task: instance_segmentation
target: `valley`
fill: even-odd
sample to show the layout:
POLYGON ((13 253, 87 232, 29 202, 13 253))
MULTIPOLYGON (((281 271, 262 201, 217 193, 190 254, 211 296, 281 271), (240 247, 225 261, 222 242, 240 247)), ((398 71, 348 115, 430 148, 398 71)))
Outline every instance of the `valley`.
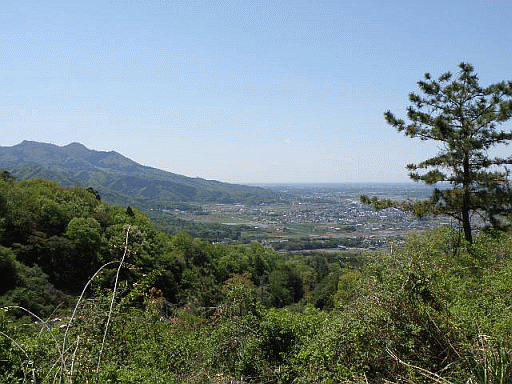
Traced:
MULTIPOLYGON (((239 242, 258 241, 277 250, 287 250, 291 251, 319 249, 344 250, 369 250, 388 246, 401 242, 410 231, 423 231, 449 222, 447 218, 425 219, 418 219, 406 212, 391 208, 375 212, 372 207, 361 203, 359 199, 360 194, 369 193, 382 198, 403 199, 426 198, 430 192, 429 188, 408 183, 409 184, 337 184, 331 185, 313 184, 296 186, 290 185, 265 186, 288 198, 279 202, 250 205, 240 203, 228 204, 214 203, 200 204, 198 210, 165 210, 188 222, 203 223, 214 223, 240 227, 242 232, 239 242)), ((223 239, 225 243, 230 239, 223 239)))

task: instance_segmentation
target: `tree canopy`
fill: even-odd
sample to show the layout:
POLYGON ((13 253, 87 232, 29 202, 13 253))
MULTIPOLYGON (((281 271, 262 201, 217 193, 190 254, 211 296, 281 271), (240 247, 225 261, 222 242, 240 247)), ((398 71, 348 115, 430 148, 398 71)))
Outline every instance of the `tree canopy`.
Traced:
MULTIPOLYGON (((443 74, 435 81, 428 72, 418 84, 421 94, 412 93, 408 96, 411 104, 407 109, 408 122, 396 117, 389 110, 385 114, 386 122, 409 137, 438 142, 440 151, 434 156, 417 164, 408 164, 409 176, 416 181, 422 181, 429 185, 440 184, 444 187, 436 188, 428 201, 401 204, 402 208, 413 211, 418 216, 429 214, 451 216, 461 224, 466 240, 472 244, 472 230, 475 218, 479 216, 487 226, 499 228, 509 224, 506 215, 510 213, 512 208, 512 195, 508 178, 509 172, 507 165, 512 164, 512 157, 493 156, 490 152, 496 146, 509 144, 512 139, 512 132, 497 128, 512 117, 512 81, 504 81, 484 87, 479 85, 477 76, 472 65, 467 63, 461 63, 459 72, 455 75, 449 72, 443 74)), ((391 205, 384 203, 362 197, 362 201, 373 203, 377 208, 391 205)))

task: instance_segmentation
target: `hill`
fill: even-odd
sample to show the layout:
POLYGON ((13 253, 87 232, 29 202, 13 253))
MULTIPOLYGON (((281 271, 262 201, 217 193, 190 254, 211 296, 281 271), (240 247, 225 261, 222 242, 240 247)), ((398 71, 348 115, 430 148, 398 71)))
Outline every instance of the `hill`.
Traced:
POLYGON ((0 168, 8 171, 19 180, 42 178, 55 181, 64 186, 92 187, 97 190, 105 201, 112 203, 137 206, 143 208, 157 208, 162 209, 174 207, 176 202, 197 203, 211 202, 226 203, 255 203, 275 201, 280 197, 276 192, 261 188, 227 183, 199 178, 192 178, 142 165, 114 151, 97 151, 89 149, 79 143, 72 143, 64 146, 30 141, 25 141, 12 147, 0 147, 0 168))

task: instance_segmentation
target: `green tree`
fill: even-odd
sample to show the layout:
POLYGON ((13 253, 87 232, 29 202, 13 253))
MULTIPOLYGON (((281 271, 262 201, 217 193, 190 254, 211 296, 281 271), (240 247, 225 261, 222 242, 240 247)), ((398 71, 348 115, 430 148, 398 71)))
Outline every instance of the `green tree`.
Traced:
POLYGON ((0 295, 3 294, 10 289, 14 288, 18 277, 18 273, 16 265, 15 257, 11 249, 0 246, 0 295))
POLYGON ((8 171, 6 170, 4 170, 0 172, 0 179, 5 180, 3 181, 11 182, 15 181, 15 177, 8 171))
POLYGON ((53 242, 52 247, 60 258, 59 262, 52 269, 63 272, 64 276, 60 277, 65 281, 74 280, 74 286, 80 290, 83 285, 92 275, 97 268, 99 263, 102 240, 100 224, 93 218, 73 218, 68 224, 65 234, 65 238, 52 238, 53 242), (65 240, 69 240, 74 247, 70 249, 68 242, 65 240), (64 263, 66 265, 60 266, 59 263, 64 263), (69 248, 69 252, 65 251, 69 248))
MULTIPOLYGON (((449 188, 435 189, 430 199, 420 202, 401 205, 419 216, 430 214, 437 215, 444 214, 455 218, 462 226, 466 240, 472 244, 472 218, 475 214, 483 218, 487 225, 497 228, 509 223, 503 217, 512 210, 512 195, 508 180, 509 172, 506 166, 512 164, 512 157, 504 158, 492 156, 489 151, 501 144, 507 145, 512 138, 512 132, 496 128, 512 117, 512 81, 502 82, 484 87, 480 86, 472 65, 461 62, 459 71, 455 77, 449 72, 442 75, 435 81, 428 72, 418 84, 422 95, 411 93, 408 98, 412 104, 407 109, 408 123, 395 117, 390 111, 385 113, 386 122, 409 137, 438 142, 440 151, 437 155, 420 163, 408 165, 409 175, 414 181, 422 181, 429 185, 440 183, 447 183, 449 188)), ((377 201, 362 198, 363 201, 371 202, 378 206, 377 201)))

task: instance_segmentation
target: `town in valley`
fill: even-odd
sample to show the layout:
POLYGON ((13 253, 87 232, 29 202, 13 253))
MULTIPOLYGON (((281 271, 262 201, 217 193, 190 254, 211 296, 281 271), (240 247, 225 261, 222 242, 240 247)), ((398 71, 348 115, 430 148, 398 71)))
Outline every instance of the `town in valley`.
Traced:
POLYGON ((200 205, 200 209, 192 210, 172 210, 178 217, 186 221, 220 223, 232 226, 241 226, 243 241, 258 241, 276 250, 300 251, 309 250, 373 250, 400 244, 411 231, 422 231, 442 225, 453 224, 449 218, 443 217, 418 219, 408 212, 393 208, 376 211, 370 206, 362 203, 359 198, 362 194, 397 200, 427 198, 432 190, 424 185, 408 183, 356 183, 352 184, 296 184, 266 185, 265 187, 281 192, 285 198, 278 202, 249 205, 240 203, 230 204, 211 203, 200 205))

